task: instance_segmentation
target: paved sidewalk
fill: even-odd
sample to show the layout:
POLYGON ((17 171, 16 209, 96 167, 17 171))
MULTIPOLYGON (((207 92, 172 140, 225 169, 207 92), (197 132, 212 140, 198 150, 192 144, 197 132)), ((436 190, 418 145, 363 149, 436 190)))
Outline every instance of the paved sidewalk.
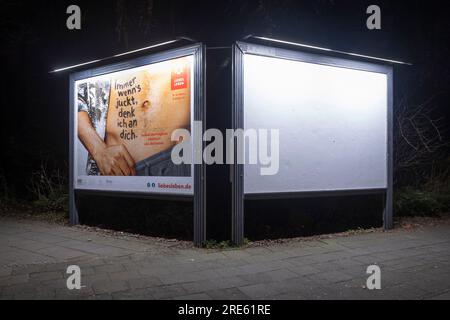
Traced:
POLYGON ((299 240, 265 246, 231 250, 213 250, 197 249, 186 243, 148 238, 142 239, 105 233, 78 227, 68 227, 37 222, 0 218, 0 299, 450 299, 450 224, 406 230, 367 233, 344 237, 335 236, 317 240, 299 240), (70 291, 66 288, 66 270, 69 265, 81 266, 83 289, 70 291), (381 267, 381 290, 369 290, 365 288, 367 265, 376 264, 381 267))

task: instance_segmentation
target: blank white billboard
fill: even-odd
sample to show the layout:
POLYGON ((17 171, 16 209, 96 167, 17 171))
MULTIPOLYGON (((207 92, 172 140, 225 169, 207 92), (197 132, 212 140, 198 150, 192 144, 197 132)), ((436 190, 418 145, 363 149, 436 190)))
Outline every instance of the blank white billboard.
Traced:
POLYGON ((279 173, 273 176, 261 176, 260 165, 244 164, 244 193, 249 194, 380 189, 387 188, 388 80, 386 74, 325 65, 248 54, 244 54, 243 67, 244 80, 243 87, 243 99, 244 129, 279 129, 279 173))

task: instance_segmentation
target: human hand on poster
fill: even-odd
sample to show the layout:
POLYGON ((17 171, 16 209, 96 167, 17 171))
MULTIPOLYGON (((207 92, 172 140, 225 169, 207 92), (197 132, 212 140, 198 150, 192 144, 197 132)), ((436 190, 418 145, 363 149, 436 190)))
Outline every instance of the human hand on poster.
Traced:
POLYGON ((131 156, 124 145, 107 146, 105 145, 98 150, 95 154, 92 154, 102 175, 109 176, 132 176, 136 175, 134 162, 131 156))
POLYGON ((92 156, 96 162, 101 174, 105 176, 132 176, 136 175, 135 168, 135 164, 133 159, 126 148, 123 144, 113 145, 106 145, 104 141, 100 137, 92 125, 91 121, 87 112, 81 111, 78 114, 78 135, 80 140, 92 156))

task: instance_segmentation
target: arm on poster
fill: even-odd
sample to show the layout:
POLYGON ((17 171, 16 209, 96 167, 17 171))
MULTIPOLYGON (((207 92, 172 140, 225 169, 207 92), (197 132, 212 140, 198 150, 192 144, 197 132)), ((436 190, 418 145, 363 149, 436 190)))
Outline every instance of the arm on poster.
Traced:
POLYGON ((78 111, 78 137, 85 147, 95 160, 102 175, 109 176, 129 176, 136 175, 135 168, 135 164, 133 159, 124 145, 107 146, 98 134, 92 125, 91 121, 87 112, 83 111, 78 111))

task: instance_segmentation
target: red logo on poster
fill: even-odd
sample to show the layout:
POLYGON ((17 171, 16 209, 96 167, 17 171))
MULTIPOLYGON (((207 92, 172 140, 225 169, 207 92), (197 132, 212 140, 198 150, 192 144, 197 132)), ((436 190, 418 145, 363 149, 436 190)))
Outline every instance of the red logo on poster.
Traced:
POLYGON ((182 67, 175 69, 171 74, 171 89, 174 90, 183 89, 187 88, 188 80, 188 75, 187 68, 180 68, 182 67))

